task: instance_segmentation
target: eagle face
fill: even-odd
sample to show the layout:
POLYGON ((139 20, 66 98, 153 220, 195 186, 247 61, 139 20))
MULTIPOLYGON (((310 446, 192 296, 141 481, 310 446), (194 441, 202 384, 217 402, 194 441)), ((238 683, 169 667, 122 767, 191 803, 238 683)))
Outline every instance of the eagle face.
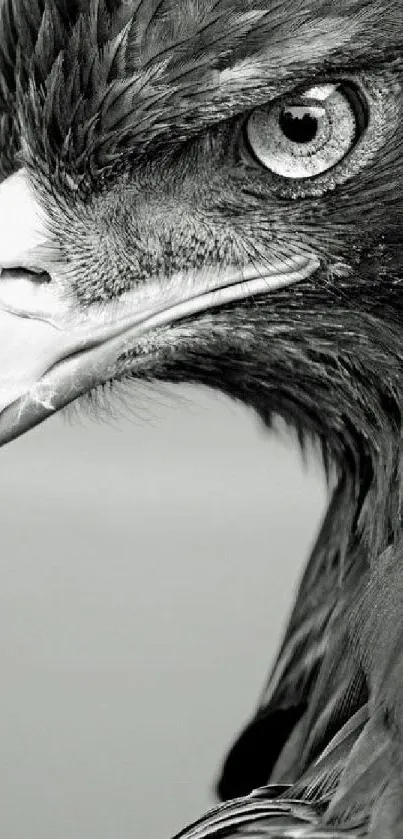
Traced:
POLYGON ((374 473, 385 475, 400 416, 403 141, 402 123, 403 17, 400 1, 345 0, 335 7, 324 0, 293 2, 222 0, 73 0, 30 0, 1 0, 0 91, 0 299, 1 310, 0 443, 12 439, 77 397, 110 380, 136 377, 201 383, 218 388, 254 407, 267 424, 278 412, 301 430, 318 436, 332 458, 374 482, 374 473))

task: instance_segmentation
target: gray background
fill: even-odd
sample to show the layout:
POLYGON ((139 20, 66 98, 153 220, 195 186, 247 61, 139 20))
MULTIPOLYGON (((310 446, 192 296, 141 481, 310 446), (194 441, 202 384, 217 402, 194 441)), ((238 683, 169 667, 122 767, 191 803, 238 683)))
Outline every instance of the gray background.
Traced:
POLYGON ((58 416, 0 452, 1 557, 0 568, 0 635, 2 676, 0 698, 0 839, 165 839, 213 803, 212 782, 227 746, 253 709, 277 644, 292 594, 325 506, 324 482, 318 466, 303 467, 295 444, 266 435, 250 412, 206 391, 185 388, 162 391, 138 389, 130 396, 137 416, 107 426, 88 421, 70 424, 58 416))

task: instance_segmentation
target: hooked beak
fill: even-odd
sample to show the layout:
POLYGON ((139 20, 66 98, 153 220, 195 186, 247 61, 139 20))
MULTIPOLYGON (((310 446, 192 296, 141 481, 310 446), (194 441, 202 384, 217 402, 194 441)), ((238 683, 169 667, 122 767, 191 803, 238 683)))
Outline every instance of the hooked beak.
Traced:
POLYGON ((20 170, 0 184, 0 446, 11 441, 90 390, 114 378, 119 357, 135 347, 140 337, 157 328, 220 305, 270 291, 301 280, 312 274, 320 266, 317 258, 296 257, 263 266, 255 266, 243 271, 202 272, 190 277, 186 275, 154 280, 122 295, 119 300, 102 306, 96 305, 82 313, 69 301, 56 273, 44 271, 49 236, 46 219, 31 188, 26 170, 20 170))

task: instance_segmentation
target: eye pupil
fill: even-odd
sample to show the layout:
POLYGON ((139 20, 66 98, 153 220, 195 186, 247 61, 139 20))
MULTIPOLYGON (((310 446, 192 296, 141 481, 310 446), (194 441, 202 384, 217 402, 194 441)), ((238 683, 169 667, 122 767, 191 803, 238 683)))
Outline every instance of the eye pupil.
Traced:
POLYGON ((280 113, 279 120, 280 128, 287 139, 293 142, 300 144, 311 142, 315 139, 318 129, 318 119, 304 107, 284 107, 280 113))

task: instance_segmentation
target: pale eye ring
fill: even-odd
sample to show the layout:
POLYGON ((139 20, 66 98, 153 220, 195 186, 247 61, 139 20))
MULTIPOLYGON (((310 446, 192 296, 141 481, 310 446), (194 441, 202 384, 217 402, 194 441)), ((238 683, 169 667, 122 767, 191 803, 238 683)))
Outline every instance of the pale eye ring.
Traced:
POLYGON ((313 178, 330 170, 346 157, 357 142, 367 124, 365 107, 357 91, 352 85, 340 83, 323 83, 309 88, 301 93, 282 98, 266 106, 256 108, 249 116, 244 126, 244 134, 246 145, 253 156, 263 167, 282 178, 293 179, 313 178))

